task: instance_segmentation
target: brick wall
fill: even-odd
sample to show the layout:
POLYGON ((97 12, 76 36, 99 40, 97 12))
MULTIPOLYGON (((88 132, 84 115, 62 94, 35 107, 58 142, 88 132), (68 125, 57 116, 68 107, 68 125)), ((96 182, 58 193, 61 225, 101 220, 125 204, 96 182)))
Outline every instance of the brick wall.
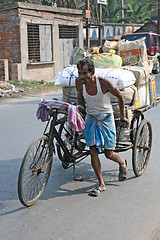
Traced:
MULTIPOLYGON (((7 4, 0 4, 0 59, 8 59, 9 78, 19 81, 21 77, 23 81, 24 80, 38 80, 53 81, 54 74, 61 69, 59 69, 60 56, 59 49, 59 35, 58 24, 67 25, 81 25, 81 38, 83 34, 82 31, 82 24, 83 16, 82 11, 77 10, 53 7, 27 3, 21 2, 12 2, 7 4), (41 63, 37 64, 30 64, 28 58, 28 46, 27 27, 27 23, 30 23, 44 25, 42 24, 52 25, 53 39, 52 38, 53 48, 53 58, 54 62, 41 63), (55 21, 57 26, 55 32, 55 21)), ((2 71, 0 74, 4 74, 4 70, 2 66, 2 71)), ((80 42, 82 46, 82 38, 80 42)))
POLYGON ((0 13, 0 59, 8 59, 9 67, 9 72, 11 68, 11 63, 19 63, 21 62, 20 45, 20 22, 17 9, 14 9, 5 11, 2 10, 0 13))

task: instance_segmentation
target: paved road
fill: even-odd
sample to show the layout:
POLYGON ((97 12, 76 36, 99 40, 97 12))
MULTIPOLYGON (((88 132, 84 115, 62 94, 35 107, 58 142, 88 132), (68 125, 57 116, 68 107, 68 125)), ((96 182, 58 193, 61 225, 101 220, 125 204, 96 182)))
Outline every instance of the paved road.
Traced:
MULTIPOLYGON (((117 181, 118 171, 118 166, 114 163, 101 156, 103 173, 107 189, 99 198, 93 198, 88 196, 88 191, 96 185, 96 179, 90 164, 89 157, 77 165, 77 173, 86 175, 83 182, 76 182, 72 180, 72 169, 64 170, 59 160, 55 155, 51 175, 47 187, 41 199, 34 205, 30 208, 26 208, 19 203, 17 192, 17 182, 20 165, 24 154, 31 141, 42 133, 45 124, 37 121, 35 114, 37 109, 37 105, 42 97, 37 96, 6 103, 7 104, 0 104, 0 200, 0 240, 26 240, 30 239, 39 240, 75 240, 105 240, 145 240, 156 239, 151 236, 157 236, 160 228, 160 189, 159 185, 160 179, 160 163, 159 159, 160 153, 159 143, 160 131, 159 125, 160 109, 160 104, 156 107, 146 112, 145 117, 151 121, 153 130, 153 146, 150 161, 144 174, 138 178, 135 177, 132 169, 131 158, 131 150, 120 155, 128 159, 129 167, 129 173, 127 181, 121 183, 117 181)), ((160 84, 158 83, 157 88, 160 96, 160 84)), ((42 96, 45 98, 52 96, 42 96)), ((159 75, 157 81, 160 81, 159 75)))

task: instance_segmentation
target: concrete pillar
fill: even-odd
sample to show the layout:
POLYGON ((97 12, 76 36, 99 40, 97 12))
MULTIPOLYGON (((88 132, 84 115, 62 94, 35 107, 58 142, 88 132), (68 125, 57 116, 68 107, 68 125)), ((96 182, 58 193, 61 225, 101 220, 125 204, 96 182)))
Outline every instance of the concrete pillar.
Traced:
POLYGON ((9 74, 8 63, 8 59, 0 59, 0 80, 3 81, 8 81, 9 79, 9 74))
POLYGON ((17 81, 21 81, 22 79, 21 67, 21 63, 12 63, 11 66, 11 80, 17 81))

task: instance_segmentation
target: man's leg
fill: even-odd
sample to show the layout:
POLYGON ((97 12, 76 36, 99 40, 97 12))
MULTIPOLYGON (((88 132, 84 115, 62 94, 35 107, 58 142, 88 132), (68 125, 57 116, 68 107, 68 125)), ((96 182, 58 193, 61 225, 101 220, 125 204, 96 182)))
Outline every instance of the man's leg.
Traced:
POLYGON ((98 151, 96 147, 95 146, 91 146, 90 149, 91 160, 92 166, 94 170, 98 180, 99 184, 99 186, 103 189, 101 190, 105 190, 106 188, 106 187, 103 180, 101 168, 101 164, 98 156, 98 151))
POLYGON ((116 162, 119 164, 119 175, 118 177, 119 181, 123 181, 126 180, 127 174, 127 164, 126 160, 122 159, 118 154, 111 150, 105 150, 105 155, 107 158, 116 162))
POLYGON ((107 158, 116 162, 119 164, 120 168, 126 168, 127 167, 126 164, 125 160, 122 158, 116 153, 112 150, 105 149, 105 154, 106 158, 107 158))

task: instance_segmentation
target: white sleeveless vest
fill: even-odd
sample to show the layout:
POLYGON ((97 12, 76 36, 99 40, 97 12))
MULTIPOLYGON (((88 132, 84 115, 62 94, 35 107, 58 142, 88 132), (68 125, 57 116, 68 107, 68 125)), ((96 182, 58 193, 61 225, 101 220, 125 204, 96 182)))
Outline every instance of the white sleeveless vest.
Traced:
POLYGON ((110 99, 110 95, 108 91, 106 94, 103 94, 101 88, 100 83, 98 77, 96 77, 97 93, 96 95, 92 96, 87 93, 86 90, 85 84, 83 84, 83 95, 86 102, 86 110, 87 114, 92 115, 102 114, 107 113, 113 113, 112 104, 111 106, 110 99))

